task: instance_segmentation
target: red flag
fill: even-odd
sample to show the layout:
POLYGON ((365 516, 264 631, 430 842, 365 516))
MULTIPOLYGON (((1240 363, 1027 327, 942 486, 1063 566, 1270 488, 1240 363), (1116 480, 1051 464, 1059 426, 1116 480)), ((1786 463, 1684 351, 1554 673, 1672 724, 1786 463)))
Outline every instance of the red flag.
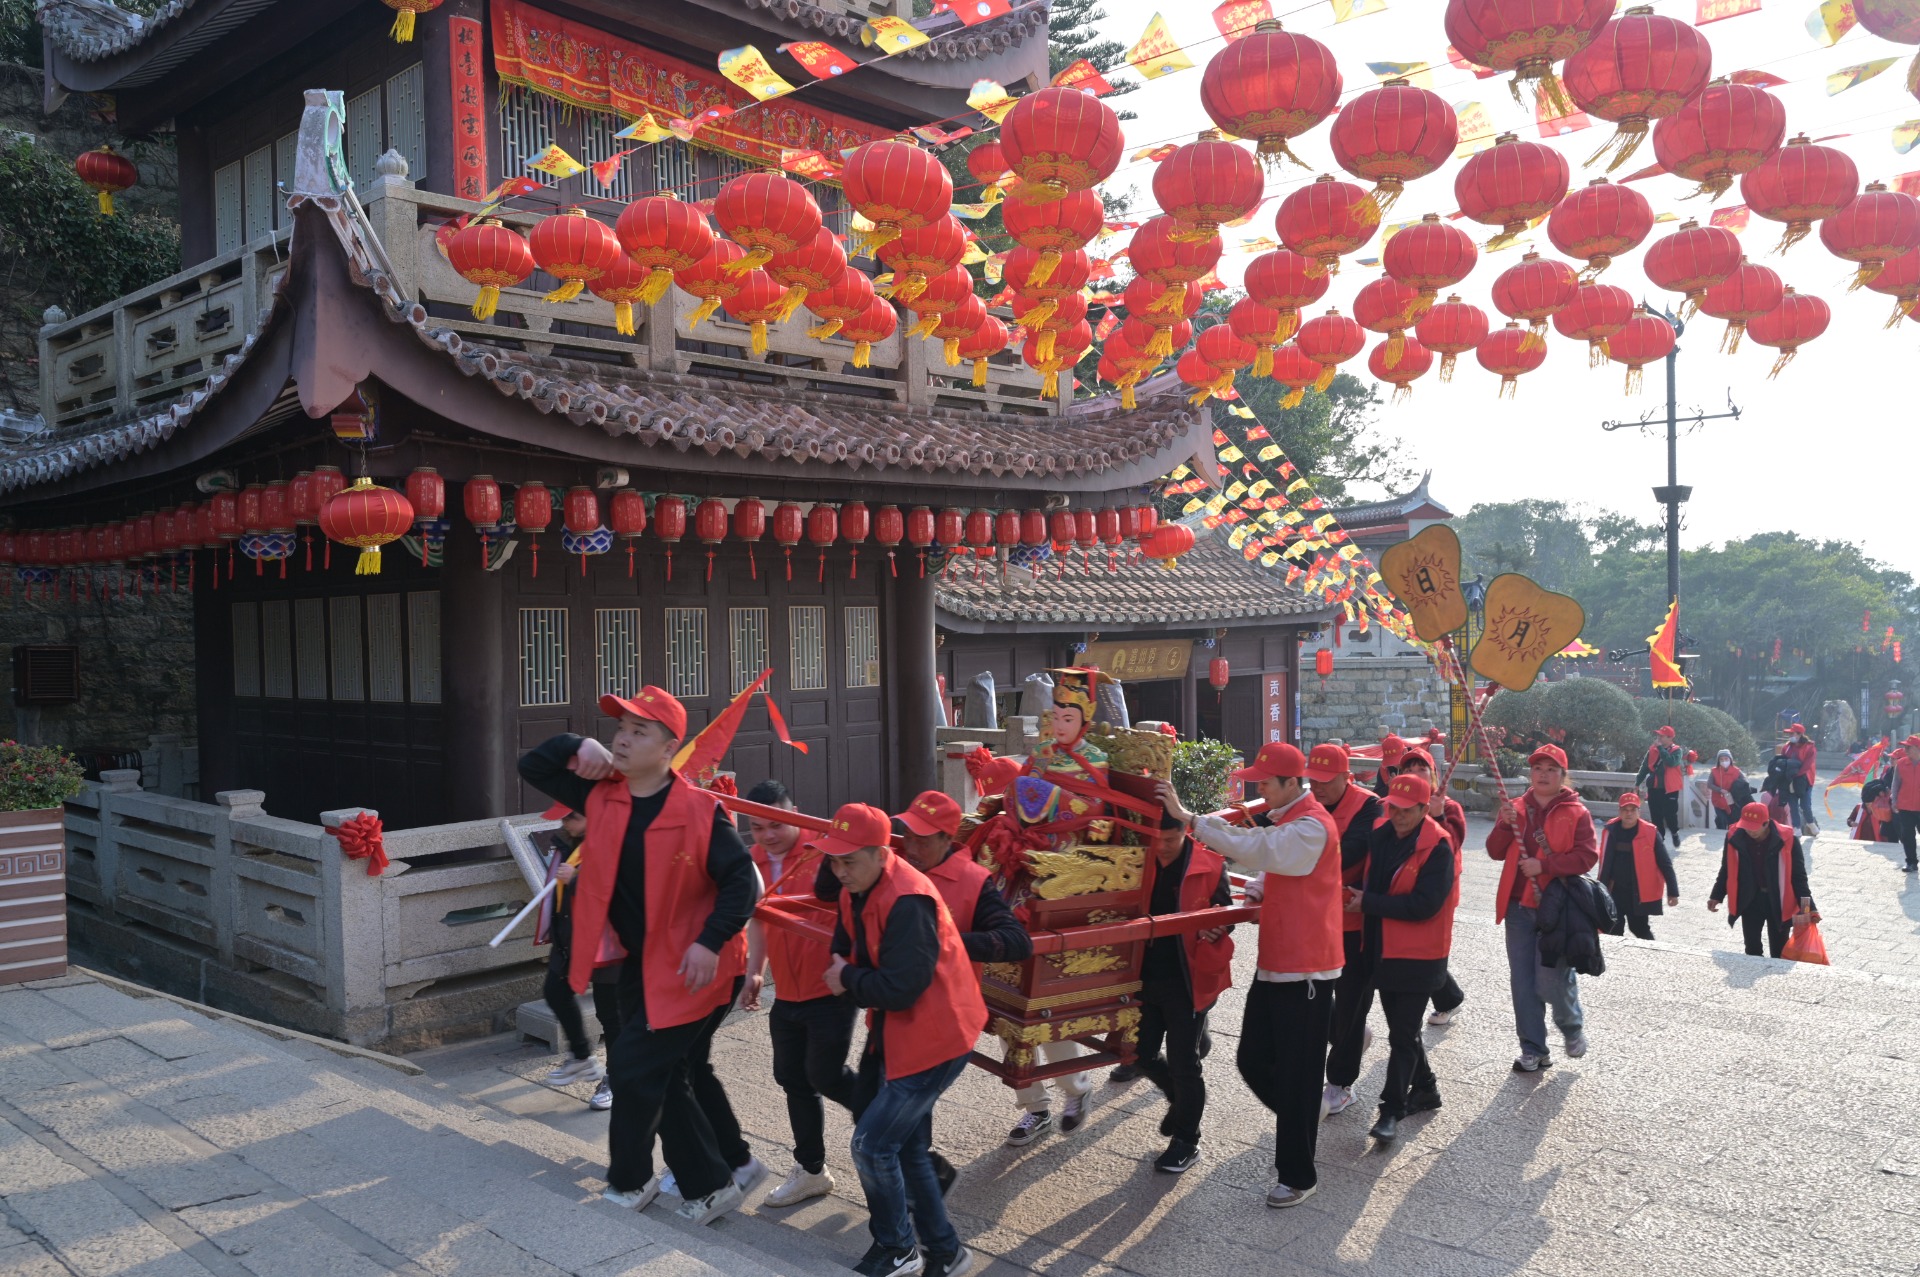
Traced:
POLYGON ((810 752, 807 743, 794 740, 789 733, 785 719, 769 691, 766 701, 770 724, 777 738, 782 742, 794 748, 804 755, 810 752))
POLYGON ((1052 78, 1051 86, 1076 88, 1097 97, 1113 92, 1113 87, 1088 60, 1083 58, 1073 63, 1052 78))
POLYGON ((1894 176, 1888 183, 1892 189, 1915 197, 1920 199, 1920 171, 1915 171, 1894 176))
POLYGON ((1656 689, 1687 686, 1687 681, 1677 664, 1677 600, 1672 602, 1664 619, 1654 634, 1649 636, 1649 645, 1652 686, 1656 689))
POLYGON ((1251 33, 1254 26, 1259 21, 1274 18, 1269 0, 1225 0, 1212 10, 1212 16, 1217 28, 1229 44, 1251 33))
POLYGON ((860 64, 828 43, 814 41, 784 43, 776 46, 778 51, 789 54, 802 68, 817 79, 830 78, 846 74, 860 64))
POLYGON ((953 12, 964 25, 971 26, 1008 13, 1012 10, 1010 0, 948 0, 935 6, 934 12, 947 11, 953 12))
POLYGON ((1695 27, 1761 10, 1761 0, 1697 0, 1695 27))
POLYGON ((758 690, 773 671, 766 668, 750 685, 734 698, 724 710, 692 739, 684 744, 674 759, 674 769, 692 778, 717 766, 730 748, 753 694, 758 690))
POLYGON ((1884 736, 1878 742, 1854 758, 1841 773, 1826 785, 1823 794, 1836 787, 1860 787, 1871 779, 1875 768, 1890 742, 1890 736, 1884 736))
POLYGON ((1785 86, 1789 81, 1771 73, 1755 70, 1742 70, 1733 73, 1729 78, 1731 83, 1770 88, 1785 86))

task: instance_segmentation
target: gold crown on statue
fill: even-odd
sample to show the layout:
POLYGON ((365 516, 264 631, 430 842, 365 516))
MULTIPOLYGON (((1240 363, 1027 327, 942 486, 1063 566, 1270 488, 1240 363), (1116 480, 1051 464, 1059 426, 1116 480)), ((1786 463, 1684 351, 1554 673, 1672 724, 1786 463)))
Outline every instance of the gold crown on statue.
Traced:
POLYGON ((1072 667, 1049 670, 1055 679, 1052 699, 1055 706, 1079 708, 1090 722, 1094 718, 1097 707, 1097 688, 1101 679, 1107 677, 1099 669, 1091 667, 1072 667))

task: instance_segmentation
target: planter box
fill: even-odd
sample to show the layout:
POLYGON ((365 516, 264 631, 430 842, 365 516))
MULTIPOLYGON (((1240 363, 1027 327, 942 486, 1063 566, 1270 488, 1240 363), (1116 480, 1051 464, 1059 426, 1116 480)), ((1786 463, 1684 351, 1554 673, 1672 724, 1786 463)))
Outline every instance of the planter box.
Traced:
POLYGON ((64 807, 30 811, 0 812, 0 986, 64 975, 67 969, 66 882, 64 807))

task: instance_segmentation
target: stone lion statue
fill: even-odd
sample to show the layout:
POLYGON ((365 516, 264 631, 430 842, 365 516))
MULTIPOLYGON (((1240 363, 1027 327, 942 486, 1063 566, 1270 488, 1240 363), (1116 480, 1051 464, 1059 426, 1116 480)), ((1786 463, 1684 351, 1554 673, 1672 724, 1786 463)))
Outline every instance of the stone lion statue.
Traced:
POLYGON ((1822 753, 1848 754, 1861 731, 1858 716, 1852 705, 1846 700, 1833 699, 1822 702, 1817 735, 1818 746, 1822 753))

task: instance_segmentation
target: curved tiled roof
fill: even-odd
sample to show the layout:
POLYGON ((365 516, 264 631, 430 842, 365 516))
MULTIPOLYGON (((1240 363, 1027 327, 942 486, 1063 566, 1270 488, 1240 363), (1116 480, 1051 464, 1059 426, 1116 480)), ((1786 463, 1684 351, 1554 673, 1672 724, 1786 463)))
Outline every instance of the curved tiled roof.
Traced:
POLYGON ((1171 572, 1152 560, 1136 559, 1107 572, 1103 548, 1092 550, 1092 571, 1086 572, 1078 550, 1067 554, 1065 563, 1044 562, 1038 575, 1026 568, 1008 568, 1003 578, 997 565, 984 565, 976 581, 972 567, 957 563, 941 576, 935 590, 937 607, 952 618, 994 624, 1023 624, 1036 629, 1052 626, 1157 623, 1176 625, 1286 617, 1313 618, 1329 609, 1285 582, 1284 575, 1250 562, 1228 544, 1225 532, 1196 529, 1196 545, 1171 572))
MULTIPOLYGON (((947 13, 917 24, 928 35, 939 37, 896 56, 914 60, 972 60, 1002 52, 1046 29, 1049 5, 1045 0, 1028 0, 1005 15, 963 30, 959 19, 947 13)), ((764 11, 836 38, 857 49, 865 19, 804 0, 740 0, 748 10, 764 11)))

